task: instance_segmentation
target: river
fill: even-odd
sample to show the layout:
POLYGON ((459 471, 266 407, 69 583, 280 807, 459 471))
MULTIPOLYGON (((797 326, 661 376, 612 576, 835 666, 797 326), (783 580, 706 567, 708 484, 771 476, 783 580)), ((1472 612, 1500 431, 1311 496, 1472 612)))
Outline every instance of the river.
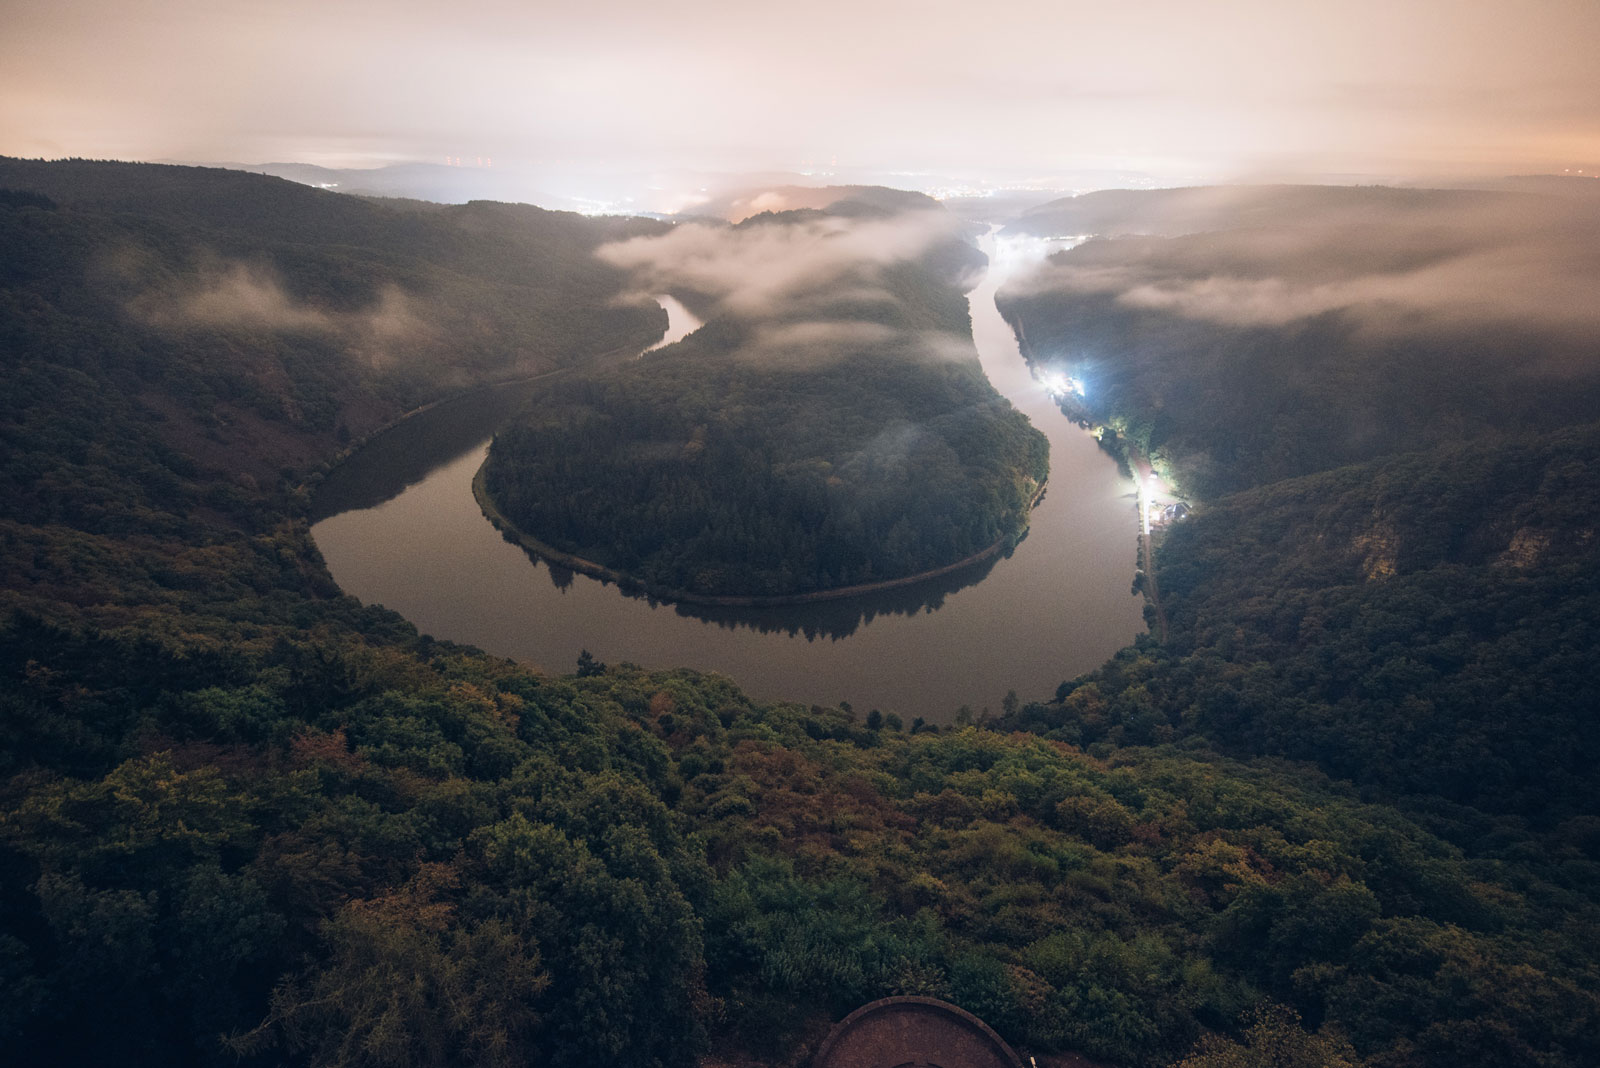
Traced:
MULTIPOLYGON (((615 586, 539 562, 503 539, 482 515, 471 493, 471 478, 483 461, 491 432, 540 386, 537 381, 482 391, 418 414, 378 438, 333 472, 316 495, 312 533, 335 580, 346 593, 400 612, 423 632, 560 672, 571 671, 581 649, 606 662, 631 662, 654 668, 685 666, 728 674, 755 697, 827 704, 849 701, 861 714, 872 708, 947 723, 961 706, 998 710, 1004 693, 1014 689, 1023 701, 1047 698, 1060 682, 1097 666, 1143 631, 1142 600, 1129 591, 1136 563, 1137 512, 1131 484, 1085 432, 1068 421, 1030 373, 993 297, 1008 273, 1041 251, 1036 243, 998 243, 990 236, 981 245, 992 261, 984 280, 970 295, 974 337, 988 377, 1050 440, 1050 489, 1032 514, 1028 535, 1008 557, 991 559, 957 574, 867 597, 772 609, 714 609, 656 604, 621 593, 615 586)), ((677 334, 691 327, 681 306, 665 302, 677 334)))

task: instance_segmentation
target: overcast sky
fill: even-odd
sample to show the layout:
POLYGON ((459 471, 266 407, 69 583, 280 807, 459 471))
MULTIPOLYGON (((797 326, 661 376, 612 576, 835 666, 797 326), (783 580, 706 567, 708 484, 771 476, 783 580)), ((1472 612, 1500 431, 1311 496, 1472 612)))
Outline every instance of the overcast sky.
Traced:
POLYGON ((491 158, 500 167, 561 159, 592 167, 800 168, 803 164, 1009 176, 1101 168, 1190 177, 1292 172, 1371 174, 1509 173, 1600 167, 1600 0, 1158 0, 943 2, 809 0, 805 3, 451 0, 0 0, 0 154, 372 165, 400 159, 491 158))

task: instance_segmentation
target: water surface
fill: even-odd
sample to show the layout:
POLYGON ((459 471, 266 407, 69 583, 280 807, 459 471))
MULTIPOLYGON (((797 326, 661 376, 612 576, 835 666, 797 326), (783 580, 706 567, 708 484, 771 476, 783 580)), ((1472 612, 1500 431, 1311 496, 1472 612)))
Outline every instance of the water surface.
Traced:
MULTIPOLYGON (((613 585, 542 563, 503 539, 481 514, 469 486, 493 431, 540 383, 483 391, 416 416, 379 438, 334 472, 319 492, 313 534, 334 577, 347 593, 405 614, 421 631, 561 672, 570 671, 581 648, 608 662, 628 661, 649 667, 687 666, 726 673, 756 697, 853 706, 947 722, 961 705, 998 710, 1004 693, 1014 688, 1024 701, 1048 697, 1060 681, 1095 667, 1143 631, 1142 602, 1131 593, 1138 521, 1130 484, 1087 434, 1067 421, 1033 378, 993 301, 995 290, 1031 246, 999 246, 990 238, 991 270, 970 297, 975 338, 987 377, 1051 440, 1049 492, 1033 514, 1028 535, 1011 554, 942 578, 867 597, 774 609, 723 609, 662 605, 625 595, 613 585)), ((681 306, 667 305, 675 327, 685 328, 681 306)))
POLYGON ((669 295, 657 295, 654 299, 667 311, 669 318, 669 325, 662 339, 643 351, 648 353, 675 343, 682 339, 699 328, 704 323, 696 317, 675 298, 669 295))

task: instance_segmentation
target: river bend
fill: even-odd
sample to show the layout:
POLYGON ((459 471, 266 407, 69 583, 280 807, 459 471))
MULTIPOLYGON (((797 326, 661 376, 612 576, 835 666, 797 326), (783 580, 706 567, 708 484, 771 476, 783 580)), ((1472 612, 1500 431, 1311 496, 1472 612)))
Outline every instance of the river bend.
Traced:
MULTIPOLYGON (((1012 553, 950 576, 871 596, 771 609, 716 609, 663 605, 624 595, 617 587, 540 562, 504 539, 481 514, 470 487, 493 430, 541 385, 535 381, 483 391, 418 414, 381 436, 333 472, 318 494, 313 535, 335 580, 348 594, 398 611, 426 633, 566 673, 584 648, 601 660, 659 668, 686 666, 725 673, 756 697, 831 704, 848 700, 860 713, 872 708, 944 723, 963 705, 998 710, 1004 693, 1014 689, 1024 701, 1048 697, 1060 681, 1094 668, 1144 630, 1141 599, 1131 594, 1138 522, 1131 486, 1088 434, 1066 420, 1027 369, 1010 329, 995 309, 994 294, 1009 272, 1041 251, 1036 244, 998 244, 992 236, 982 243, 992 262, 985 279, 970 295, 974 336, 989 381, 1048 435, 1051 450, 1049 491, 1032 515, 1029 533, 1012 553)), ((690 328, 681 306, 664 303, 674 320, 670 337, 690 328)))

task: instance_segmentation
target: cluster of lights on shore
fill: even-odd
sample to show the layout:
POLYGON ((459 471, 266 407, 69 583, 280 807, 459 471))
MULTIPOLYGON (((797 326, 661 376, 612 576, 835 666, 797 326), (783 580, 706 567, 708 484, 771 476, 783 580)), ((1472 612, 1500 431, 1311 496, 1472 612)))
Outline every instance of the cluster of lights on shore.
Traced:
POLYGON ((1083 379, 1052 370, 1037 373, 1038 379, 1052 397, 1059 398, 1067 396, 1086 397, 1083 379))
MULTIPOLYGON (((1148 470, 1144 477, 1134 477, 1133 487, 1138 499, 1138 507, 1143 533, 1148 537, 1154 524, 1153 514, 1162 509, 1161 498, 1172 498, 1173 491, 1156 471, 1148 470)), ((1072 396, 1082 399, 1086 396, 1083 379, 1055 369, 1041 369, 1034 372, 1036 378, 1054 400, 1072 396)), ((1182 519, 1182 514, 1173 516, 1169 513, 1167 518, 1182 519)))

